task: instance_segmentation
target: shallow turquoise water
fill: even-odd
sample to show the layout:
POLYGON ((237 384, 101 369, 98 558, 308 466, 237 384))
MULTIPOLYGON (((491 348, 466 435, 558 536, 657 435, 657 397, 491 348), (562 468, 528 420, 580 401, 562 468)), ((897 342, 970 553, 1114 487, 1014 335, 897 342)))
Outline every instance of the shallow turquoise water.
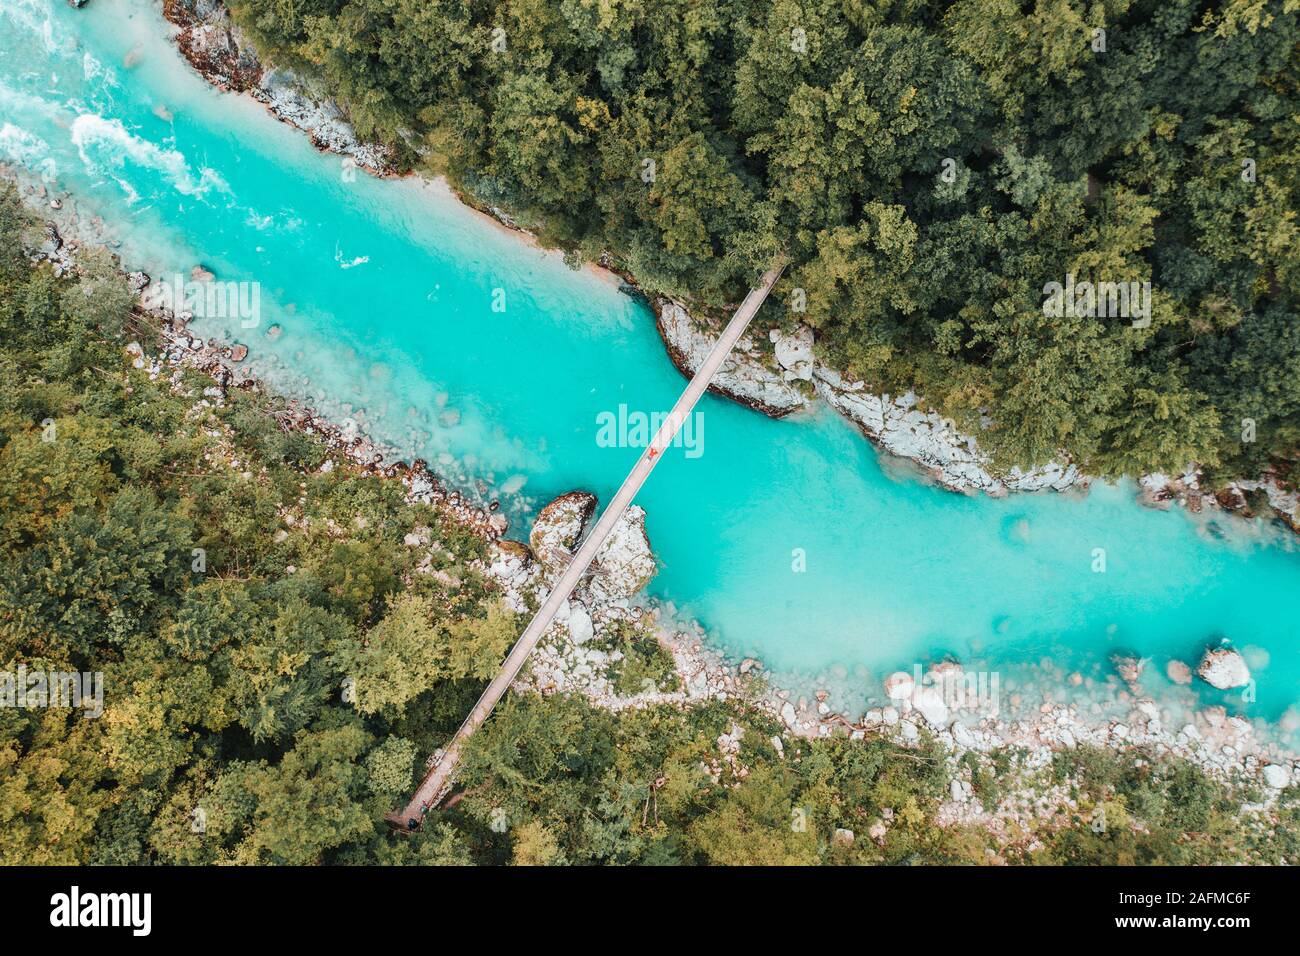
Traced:
MULTIPOLYGON (((100 214, 117 230, 125 262, 160 275, 202 263, 224 280, 261 282, 262 324, 247 330, 216 321, 208 330, 245 340, 269 377, 328 406, 491 497, 525 484, 509 503, 517 535, 536 506, 578 486, 608 498, 639 452, 597 445, 597 416, 623 404, 646 413, 670 407, 684 383, 666 358, 647 310, 592 273, 570 271, 556 255, 532 250, 428 186, 347 175, 339 156, 326 156, 248 99, 218 94, 190 71, 164 39, 161 18, 149 0, 98 0, 80 12, 57 0, 3 0, 0 10, 0 158, 21 163, 78 195, 83 215, 100 214), (497 288, 504 292, 505 311, 492 310, 497 288), (284 331, 274 342, 264 333, 274 322, 284 331)), ((703 455, 672 449, 638 499, 663 568, 650 589, 702 620, 723 647, 794 672, 839 669, 857 682, 949 652, 1007 665, 1049 657, 1068 667, 1089 665, 1117 648, 1193 661, 1211 636, 1226 635, 1248 651, 1258 683, 1256 703, 1206 691, 1253 716, 1275 717, 1300 698, 1300 559, 1293 542, 1257 524, 1226 522, 1227 540, 1216 540, 1196 518, 1138 507, 1131 487, 1096 487, 1087 497, 1037 495, 998 500, 966 498, 885 473, 876 452, 852 428, 831 414, 777 422, 710 396, 702 403, 703 455), (1106 550, 1106 573, 1092 571, 1095 548, 1106 550), (799 548, 807 570, 792 570, 799 548)))

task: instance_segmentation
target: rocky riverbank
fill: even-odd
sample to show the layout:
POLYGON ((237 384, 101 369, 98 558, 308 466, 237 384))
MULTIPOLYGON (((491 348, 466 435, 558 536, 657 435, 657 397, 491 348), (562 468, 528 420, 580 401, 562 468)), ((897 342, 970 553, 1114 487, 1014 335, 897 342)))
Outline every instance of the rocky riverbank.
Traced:
MULTIPOLYGON (((981 492, 996 496, 1014 492, 1086 490, 1093 480, 1071 463, 1054 462, 1032 469, 998 470, 973 437, 960 433, 953 422, 923 407, 922 399, 911 391, 899 396, 877 393, 861 381, 851 381, 816 358, 812 331, 799 325, 791 334, 774 329, 769 333, 770 349, 763 349, 747 336, 714 381, 713 391, 777 418, 813 407, 810 391, 854 424, 882 451, 915 464, 922 473, 944 488, 960 492, 981 492)), ((1201 487, 1199 470, 1191 465, 1182 476, 1153 473, 1139 478, 1143 503, 1153 507, 1183 506, 1195 514, 1214 509, 1248 518, 1275 519, 1300 535, 1300 491, 1274 473, 1232 481, 1212 492, 1201 487)), ((675 364, 685 375, 692 375, 707 355, 715 337, 680 305, 662 299, 657 326, 675 364)))
MULTIPOLYGON (((346 423, 338 423, 293 398, 271 413, 281 429, 317 436, 334 454, 320 466, 324 472, 343 466, 403 482, 410 500, 427 504, 491 542, 507 531, 506 517, 470 503, 459 491, 447 488, 420 458, 408 463, 397 458, 392 451, 346 423)), ((181 369, 190 368, 207 375, 214 383, 203 391, 204 401, 223 403, 231 389, 266 391, 260 380, 245 365, 249 352, 244 344, 202 338, 189 330, 190 314, 177 313, 156 304, 160 297, 150 294, 151 278, 143 272, 122 273, 139 298, 134 315, 142 329, 158 330, 164 344, 159 354, 148 355, 138 341, 127 344, 129 359, 136 369, 146 369, 151 377, 168 376, 178 388, 181 369)), ((27 207, 44 221, 29 253, 34 262, 48 262, 56 277, 78 273, 82 256, 112 251, 119 244, 99 217, 83 215, 75 197, 68 192, 52 193, 44 184, 10 167, 0 165, 0 180, 13 184, 27 207)), ((203 276, 203 266, 194 266, 194 278, 203 276)))
MULTIPOLYGON (((710 387, 716 392, 776 418, 812 408, 817 397, 853 423, 882 451, 913 463, 936 484, 957 492, 981 492, 996 496, 1014 492, 1086 490, 1093 480, 1072 464, 1051 463, 1034 469, 997 470, 974 437, 960 433, 951 421, 924 407, 921 397, 910 391, 898 396, 877 393, 861 381, 851 381, 815 358, 813 331, 800 325, 791 334, 774 329, 769 332, 770 347, 759 346, 750 335, 743 339, 710 387)), ((1173 477, 1157 473, 1140 477, 1143 503, 1156 507, 1181 506, 1195 513, 1216 509, 1248 517, 1275 518, 1300 534, 1300 492, 1273 474, 1232 482, 1212 493, 1201 488, 1197 469, 1190 467, 1184 475, 1173 477)), ((716 336, 677 303, 661 299, 657 326, 675 365, 687 376, 693 374, 707 355, 716 336)))
POLYGON ((1276 520, 1300 535, 1300 492, 1271 473, 1258 479, 1233 481, 1213 492, 1201 488, 1199 472, 1190 467, 1184 475, 1174 477, 1156 473, 1140 478, 1143 503, 1156 508, 1183 507, 1193 513, 1221 512, 1247 518, 1261 517, 1276 520))
MULTIPOLYGON (((760 349, 751 333, 746 333, 739 340, 712 380, 710 390, 777 419, 809 407, 811 388, 801 387, 798 379, 787 380, 763 362, 760 349)), ((657 302, 657 328, 672 362, 685 377, 690 378, 702 364, 717 340, 716 333, 695 320, 684 307, 667 299, 657 302)))
MULTIPOLYGON (((1011 753, 1026 772, 1049 765, 1054 751, 1092 746, 1155 756, 1184 757, 1221 782, 1257 787, 1262 807, 1300 777, 1300 760, 1285 740, 1300 728, 1300 712, 1293 709, 1277 724, 1232 713, 1223 704, 1203 705, 1194 682, 1249 697, 1253 684, 1245 657, 1229 646, 1208 647, 1199 662, 1168 660, 1161 669, 1144 659, 1121 657, 1070 673, 1049 660, 1004 674, 948 659, 878 678, 867 675, 828 674, 810 678, 775 673, 753 658, 734 663, 709 646, 699 623, 678 621, 671 607, 643 598, 638 585, 653 560, 639 513, 628 520, 625 554, 640 563, 637 575, 610 589, 584 583, 537 649, 519 688, 546 693, 579 693, 600 706, 614 711, 663 704, 689 705, 730 699, 765 712, 780 729, 771 742, 778 751, 797 750, 799 740, 840 735, 855 739, 886 737, 909 746, 931 736, 941 743, 956 771, 968 754, 982 762, 997 753, 1011 753), (636 640, 656 643, 671 659, 672 678, 641 682, 634 690, 620 685, 617 671, 628 655, 608 638, 632 628, 636 640), (846 686, 863 684, 878 690, 862 713, 844 706, 846 686)), ((491 569, 515 608, 533 607, 542 599, 595 507, 594 498, 572 491, 542 511, 533 530, 531 550, 509 541, 499 545, 491 569)), ((968 786, 952 790, 951 819, 1008 820, 1026 807, 981 807, 968 786)), ((719 738, 719 749, 725 757, 730 743, 719 738)), ((1009 792, 1012 805, 1026 797, 1009 792)))
MULTIPOLYGON (((960 434, 951 421, 923 408, 920 398, 911 392, 895 397, 874 392, 862 381, 850 381, 815 358, 813 332, 802 325, 790 333, 771 329, 765 347, 748 335, 741 340, 710 386, 713 391, 776 418, 812 408, 818 397, 854 424, 878 448, 896 457, 909 460, 936 483, 951 490, 999 495, 1011 492, 1086 488, 1090 480, 1072 465, 1051 464, 1027 471, 1015 468, 1005 472, 996 471, 973 437, 960 434)), ((658 304, 657 328, 676 367, 686 376, 694 374, 708 354, 717 336, 678 303, 662 299, 658 304)))
POLYGON ((247 93, 263 105, 276 117, 304 131, 318 149, 339 154, 356 165, 378 175, 395 174, 391 151, 384 146, 360 142, 342 109, 329 97, 310 93, 307 81, 290 70, 269 68, 262 63, 237 25, 233 24, 224 5, 217 0, 163 0, 163 15, 179 29, 175 40, 182 54, 204 78, 222 90, 247 93))
MULTIPOLYGON (((911 391, 898 396, 877 393, 861 381, 851 381, 815 358, 813 331, 800 325, 791 334, 774 329, 769 332, 770 348, 761 347, 750 335, 743 339, 710 387, 716 392, 776 418, 809 409, 818 397, 850 421, 882 451, 913 463, 936 484, 957 492, 980 492, 996 496, 1014 492, 1086 490, 1093 480, 1071 463, 1054 462, 1032 469, 998 470, 973 437, 959 432, 953 422, 924 407, 922 399, 911 391)), ((1194 513, 1210 510, 1277 520, 1300 534, 1300 491, 1274 473, 1232 481, 1212 492, 1201 487, 1199 470, 1191 465, 1182 476, 1153 473, 1139 478, 1143 503, 1155 507, 1183 506, 1194 513)), ((675 365, 687 376, 693 374, 707 355, 716 336, 677 303, 661 299, 657 326, 675 365)))

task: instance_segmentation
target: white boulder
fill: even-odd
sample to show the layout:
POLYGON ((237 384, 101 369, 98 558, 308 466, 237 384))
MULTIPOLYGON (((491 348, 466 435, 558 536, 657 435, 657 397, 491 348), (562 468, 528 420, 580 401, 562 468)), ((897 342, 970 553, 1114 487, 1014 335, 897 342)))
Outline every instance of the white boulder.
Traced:
POLYGON ((947 725, 949 714, 943 695, 937 687, 927 686, 919 689, 913 696, 913 705, 930 725, 938 729, 942 729, 947 725))
POLYGON ((1279 790, 1284 789, 1291 784, 1291 774, 1289 768, 1275 764, 1268 764, 1263 769, 1264 780, 1269 787, 1279 790))
POLYGON ((778 329, 772 329, 769 334, 770 341, 774 344, 775 358, 784 371, 783 378, 787 381, 801 380, 810 381, 813 375, 813 331, 805 326, 798 326, 793 333, 785 333, 778 329))
POLYGON ((621 516, 592 565, 594 573, 589 589, 598 602, 607 603, 632 597, 648 583, 657 570, 657 563, 645 530, 645 510, 633 504, 621 516))
POLYGON ((533 553, 539 562, 548 567, 563 565, 576 547, 586 523, 595 509, 596 497, 590 493, 579 491, 572 491, 561 495, 542 508, 534 522, 529 541, 533 553))
POLYGON ((911 697, 915 688, 915 682, 912 675, 903 671, 897 671, 888 676, 883 684, 887 696, 892 700, 904 700, 911 697))
POLYGON ((1241 655, 1232 648, 1221 647, 1207 649, 1197 669, 1198 675, 1208 683, 1219 689, 1227 689, 1243 686, 1249 683, 1251 679, 1250 671, 1241 655))
POLYGON ((573 604, 566 623, 573 643, 580 645, 584 644, 594 636, 594 628, 592 620, 586 609, 581 604, 573 604))
POLYGON ((791 702, 786 701, 781 708, 780 715, 783 721, 789 728, 794 729, 797 723, 797 714, 794 706, 791 702))

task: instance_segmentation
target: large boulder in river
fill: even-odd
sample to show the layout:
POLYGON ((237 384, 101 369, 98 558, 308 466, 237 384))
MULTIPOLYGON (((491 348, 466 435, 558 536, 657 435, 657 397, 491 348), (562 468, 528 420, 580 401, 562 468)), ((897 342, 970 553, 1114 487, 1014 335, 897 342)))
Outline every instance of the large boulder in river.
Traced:
MULTIPOLYGON (((587 588, 597 602, 614 602, 632 597, 648 583, 658 567, 645 530, 645 511, 634 504, 623 513, 591 565, 587 588)), ((588 492, 574 491, 560 496, 545 506, 538 515, 530 535, 530 545, 536 560, 549 570, 559 570, 565 566, 579 545, 587 523, 595 512, 597 499, 588 492)))
POLYGON ((594 512, 597 500, 594 495, 581 491, 570 491, 558 497, 546 505, 540 512, 534 522, 529 541, 533 553, 539 562, 548 567, 562 566, 577 547, 586 523, 594 512))
POLYGON ((591 593, 599 600, 615 601, 630 598, 646 586, 657 570, 657 563, 645 530, 645 510, 633 504, 622 515, 593 563, 594 574, 590 586, 591 593))
POLYGON ((1228 647, 1207 649, 1197 669, 1197 674, 1206 682, 1219 689, 1227 689, 1243 686, 1249 683, 1251 679, 1250 672, 1244 660, 1238 652, 1228 647))

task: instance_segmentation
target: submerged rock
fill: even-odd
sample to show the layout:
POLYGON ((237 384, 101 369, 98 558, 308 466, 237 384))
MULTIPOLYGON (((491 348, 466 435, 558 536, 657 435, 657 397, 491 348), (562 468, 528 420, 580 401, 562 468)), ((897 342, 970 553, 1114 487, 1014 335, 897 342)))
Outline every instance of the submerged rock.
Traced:
POLYGON ((1166 666, 1166 673, 1169 680, 1175 684, 1184 685, 1190 684, 1192 680, 1192 675, 1190 667, 1185 662, 1177 660, 1170 660, 1166 666))
POLYGON ((1111 660, 1122 681, 1136 694, 1139 690, 1138 686, 1143 672, 1147 663, 1147 659, 1117 654, 1112 656, 1111 660))

